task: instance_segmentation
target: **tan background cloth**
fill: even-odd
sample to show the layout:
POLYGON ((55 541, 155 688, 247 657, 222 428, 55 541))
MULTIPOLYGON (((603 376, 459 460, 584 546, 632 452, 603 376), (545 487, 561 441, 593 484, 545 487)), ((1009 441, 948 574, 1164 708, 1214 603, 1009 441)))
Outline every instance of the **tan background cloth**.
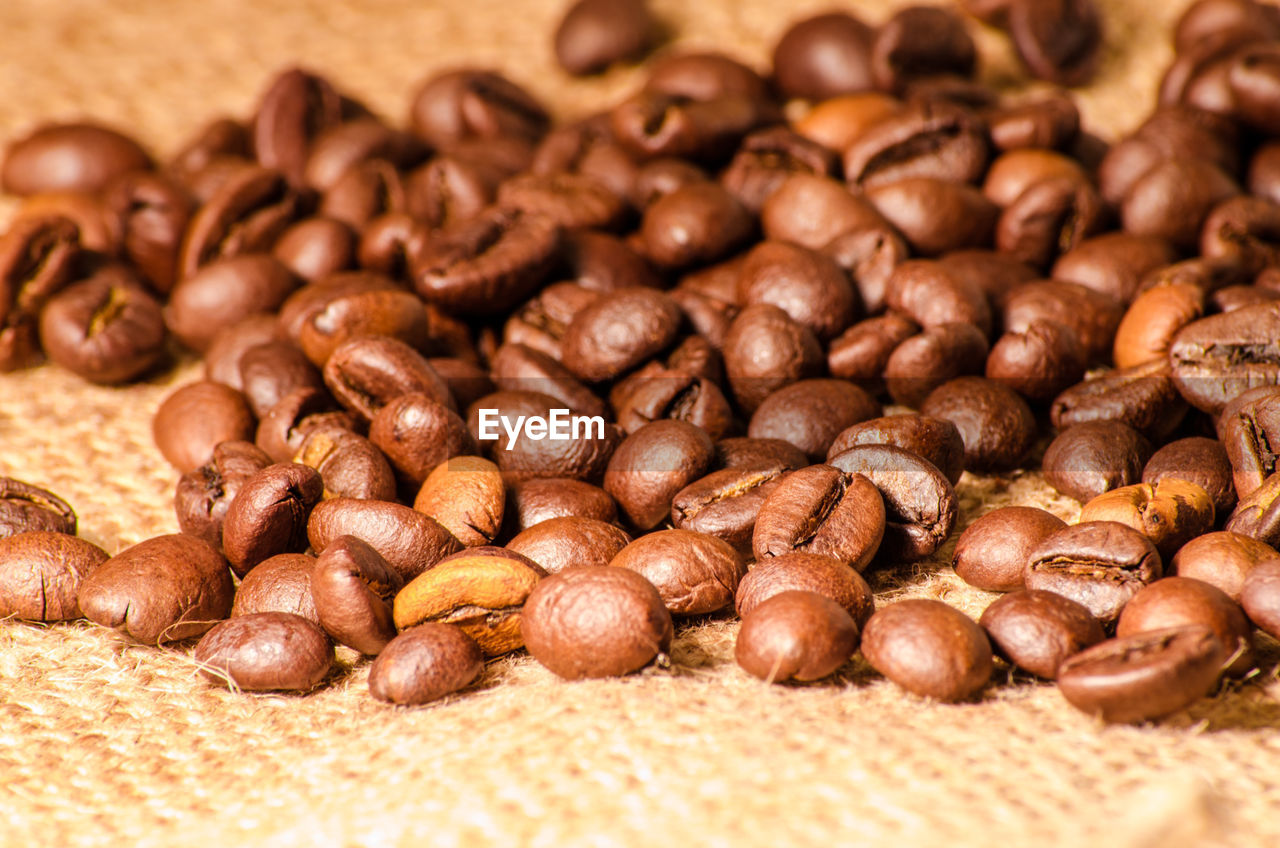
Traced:
MULTIPOLYGON (((0 844, 443 845, 1027 845, 1193 846, 1280 843, 1280 707, 1273 646, 1264 673, 1156 728, 1103 727, 1068 707, 1051 685, 998 680, 980 704, 939 707, 905 696, 855 661, 835 682, 799 687, 767 687, 739 671, 731 659, 735 625, 718 621, 686 628, 675 643, 675 666, 621 680, 565 684, 523 656, 493 662, 473 690, 426 709, 389 709, 368 697, 364 663, 312 697, 239 696, 198 679, 187 654, 132 647, 89 625, 0 625, 0 822, 0 844)), ((636 72, 623 69, 589 82, 570 81, 554 68, 548 42, 563 0, 201 0, 5 0, 0 7, 0 138, 9 138, 41 120, 91 115, 130 129, 162 155, 214 113, 247 114, 269 74, 293 60, 322 70, 391 119, 401 120, 414 82, 433 69, 466 61, 500 67, 566 115, 585 112, 634 85, 636 72)), ((0 472, 49 486, 77 506, 84 535, 112 551, 175 527, 170 502, 175 476, 150 444, 149 417, 174 378, 119 391, 93 388, 58 370, 43 368, 0 378, 0 472)), ((1167 29, 1185 3, 1130 0, 1108 4, 1109 56, 1097 85, 1081 95, 1089 127, 1109 137, 1141 120, 1169 54, 1167 29)), ((788 18, 831 5, 829 0, 784 5, 766 0, 654 0, 683 44, 725 47, 762 66, 788 18)), ((1029 474, 962 481, 963 525, 988 508, 1007 503, 1043 504, 1070 519, 1075 508, 1029 474)), ((898 594, 945 598, 976 617, 993 597, 965 587, 944 564, 953 545, 903 576, 898 594)), ((982 32, 987 77, 999 81, 1017 74, 1001 38, 982 32)), ((878 22, 893 3, 850 3, 878 22)))

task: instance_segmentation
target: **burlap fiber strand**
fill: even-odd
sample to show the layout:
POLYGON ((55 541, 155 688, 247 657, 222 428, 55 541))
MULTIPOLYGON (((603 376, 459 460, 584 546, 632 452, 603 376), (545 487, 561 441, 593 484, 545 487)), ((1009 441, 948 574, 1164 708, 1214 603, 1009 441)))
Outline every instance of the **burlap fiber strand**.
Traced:
MULTIPOLYGON (((731 657, 736 624, 714 621, 685 629, 675 644, 673 668, 607 682, 562 683, 527 657, 494 661, 473 689, 429 708, 402 711, 378 704, 366 693, 367 664, 347 665, 328 687, 308 698, 245 696, 214 688, 196 675, 187 651, 163 652, 126 645, 93 626, 0 624, 0 842, 7 845, 596 845, 1031 845, 1188 846, 1280 843, 1280 694, 1275 643, 1265 643, 1263 674, 1155 728, 1103 727, 1070 708, 1051 685, 995 685, 979 704, 937 707, 906 696, 855 661, 833 684, 767 687, 739 670, 731 657)), ((569 80, 553 66, 548 39, 564 0, 4 0, 0 5, 0 138, 7 139, 42 120, 90 115, 125 127, 162 155, 214 113, 246 114, 270 74, 289 61, 321 69, 383 114, 401 121, 412 86, 430 70, 465 61, 502 68, 567 118, 604 104, 636 83, 633 68, 584 82, 569 80)), ((150 415, 170 386, 197 373, 190 363, 173 375, 122 391, 98 389, 50 367, 0 378, 0 472, 51 487, 78 508, 84 535, 112 551, 175 528, 170 501, 175 476, 150 443, 150 415)), ((1088 127, 1112 139, 1141 120, 1169 54, 1168 28, 1186 2, 1107 2, 1109 56, 1099 80, 1080 96, 1088 127)), ((831 5, 830 0, 784 4, 762 0, 653 0, 681 44, 722 47, 762 65, 788 19, 831 5)), ((1036 474, 962 480, 962 526, 1000 504, 1038 504, 1071 520, 1076 504, 1055 497, 1036 474)), ((946 565, 954 542, 880 595, 941 597, 976 617, 993 597, 964 586, 946 565)), ((979 32, 986 78, 999 83, 1018 76, 1010 49, 994 32, 979 32)), ((847 3, 877 22, 897 3, 847 3)))

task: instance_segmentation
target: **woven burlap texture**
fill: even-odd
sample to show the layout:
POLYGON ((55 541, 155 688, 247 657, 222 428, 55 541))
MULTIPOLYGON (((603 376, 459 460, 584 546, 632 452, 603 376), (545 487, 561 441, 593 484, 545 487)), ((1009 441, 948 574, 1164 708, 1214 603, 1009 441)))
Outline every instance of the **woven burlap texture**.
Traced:
MULTIPOLYGON (((1068 707, 1052 686, 1001 678, 976 705, 940 706, 907 697, 855 660, 833 681, 802 687, 766 686, 742 673, 731 660, 735 623, 717 619, 683 628, 673 649, 673 667, 618 680, 565 684, 524 656, 494 661, 471 690, 425 709, 390 709, 367 696, 367 664, 347 660, 330 685, 310 697, 246 696, 213 687, 196 674, 188 650, 164 652, 128 645, 89 624, 0 627, 0 844, 420 846, 425 845, 1084 845, 1138 846, 1275 845, 1280 841, 1280 692, 1271 643, 1264 673, 1157 727, 1104 727, 1068 707)), ((548 40, 563 0, 5 0, 0 7, 0 138, 9 138, 43 120, 92 115, 129 129, 163 155, 213 113, 245 115, 271 72, 292 61, 323 70, 387 117, 400 121, 414 83, 431 70, 464 62, 501 68, 570 118, 604 104, 636 83, 636 71, 622 68, 590 81, 571 81, 553 67, 548 40)), ((0 472, 49 486, 77 506, 84 536, 113 551, 175 527, 170 504, 175 475, 150 444, 150 416, 168 388, 199 373, 189 364, 154 382, 122 390, 95 388, 50 367, 0 378, 0 472)), ((1152 102, 1159 72, 1169 58, 1167 28, 1186 2, 1108 4, 1109 53, 1099 81, 1081 95, 1087 126, 1109 138, 1133 126, 1152 102)), ((831 0, 785 4, 759 0, 655 0, 654 7, 683 44, 727 48, 760 65, 789 18, 832 5, 831 0)), ((998 504, 1041 504, 1071 520, 1077 508, 1030 474, 962 480, 962 526, 998 504)), ((932 560, 879 583, 881 603, 902 595, 943 598, 976 617, 993 597, 964 586, 945 564, 953 543, 932 560)), ((1002 36, 978 32, 987 78, 1006 83, 1019 74, 1002 36)), ((847 4, 878 22, 894 3, 847 4)))

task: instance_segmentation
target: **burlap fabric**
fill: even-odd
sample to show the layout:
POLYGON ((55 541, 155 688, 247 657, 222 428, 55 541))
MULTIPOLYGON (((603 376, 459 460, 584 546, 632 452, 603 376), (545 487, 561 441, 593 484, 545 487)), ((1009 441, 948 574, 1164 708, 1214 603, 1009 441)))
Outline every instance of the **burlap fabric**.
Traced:
MULTIPOLYGON (((1000 679, 978 704, 939 707, 905 696, 855 661, 833 682, 802 687, 765 686, 738 670, 731 657, 736 624, 717 620, 686 627, 676 641, 673 667, 620 680, 566 684, 524 656, 495 661, 472 690, 426 709, 385 708, 366 694, 367 666, 349 657, 330 685, 310 698, 243 696, 212 687, 196 675, 188 653, 133 647, 92 626, 0 624, 0 823, 0 845, 428 845, 1049 845, 1172 846, 1280 844, 1280 708, 1274 643, 1266 643, 1264 672, 1159 727, 1103 727, 1068 707, 1052 686, 1000 679)), ((563 0, 4 0, 0 7, 0 139, 46 119, 93 115, 132 130, 157 151, 169 152, 195 124, 216 113, 246 114, 269 74, 288 61, 322 69, 384 114, 399 120, 414 82, 432 69, 464 61, 500 67, 569 117, 596 107, 635 83, 630 69, 585 82, 568 80, 553 67, 548 39, 563 0)), ((95 388, 50 367, 0 378, 0 472, 50 486, 77 506, 84 535, 112 551, 175 527, 169 504, 175 476, 150 444, 150 415, 171 385, 196 373, 189 364, 171 376, 122 391, 95 388)), ((1081 94, 1088 127, 1111 137, 1135 124, 1152 101, 1155 82, 1169 55, 1167 28, 1185 2, 1108 3, 1110 54, 1097 85, 1081 94)), ((682 44, 725 47, 761 64, 788 18, 831 3, 757 0, 654 0, 682 44)), ((1071 520, 1075 503, 1056 499, 1035 474, 962 480, 963 525, 997 504, 1041 504, 1071 520)), ((880 586, 882 596, 938 596, 976 616, 993 597, 964 586, 944 564, 952 547, 880 586)), ((986 75, 997 82, 1016 78, 1012 55, 997 35, 981 33, 986 75)), ((893 3, 850 4, 879 21, 893 3)))

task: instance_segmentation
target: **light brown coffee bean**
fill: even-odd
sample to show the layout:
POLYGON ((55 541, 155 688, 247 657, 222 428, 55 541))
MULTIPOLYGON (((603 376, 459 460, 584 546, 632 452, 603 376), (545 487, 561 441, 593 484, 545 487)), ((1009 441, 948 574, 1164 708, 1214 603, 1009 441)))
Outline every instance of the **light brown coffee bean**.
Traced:
POLYGON ((458 456, 441 463, 425 479, 414 500, 414 509, 432 517, 453 534, 464 546, 471 547, 490 544, 497 535, 502 525, 506 500, 506 490, 498 466, 479 456, 458 456))
POLYGON ((0 538, 0 618, 13 618, 36 622, 50 622, 81 618, 78 596, 81 582, 108 559, 108 554, 96 545, 74 536, 59 532, 32 530, 0 538))
POLYGON ((317 625, 299 616, 277 611, 241 616, 219 623, 200 640, 193 655, 207 679, 244 691, 311 691, 324 680, 335 661, 332 643, 317 625))
POLYGON ((271 557, 258 564, 243 578, 237 588, 230 615, 234 617, 266 612, 283 612, 298 615, 319 625, 319 620, 311 588, 311 576, 316 562, 315 557, 299 553, 285 553, 271 557))
POLYGON ((418 705, 431 702, 462 689, 478 678, 484 668, 484 656, 476 642, 456 626, 429 622, 410 628, 388 643, 371 666, 369 676, 369 692, 377 699, 399 705, 418 705))
POLYGON ((786 591, 772 597, 757 606, 742 622, 735 645, 735 659, 745 671, 767 682, 808 681, 820 679, 833 673, 849 659, 858 644, 858 629, 846 610, 829 598, 813 592, 786 591))
POLYGON ((743 558, 727 543, 715 537, 689 530, 673 529, 648 534, 628 544, 610 562, 611 566, 630 569, 640 574, 655 586, 672 615, 700 615, 717 611, 732 604, 737 587, 747 569, 743 558))
POLYGON ((928 599, 909 599, 886 606, 871 616, 863 630, 861 648, 863 655, 876 670, 910 693, 945 702, 965 701, 977 696, 989 681, 993 670, 991 646, 984 631, 964 614, 940 601, 928 599))

